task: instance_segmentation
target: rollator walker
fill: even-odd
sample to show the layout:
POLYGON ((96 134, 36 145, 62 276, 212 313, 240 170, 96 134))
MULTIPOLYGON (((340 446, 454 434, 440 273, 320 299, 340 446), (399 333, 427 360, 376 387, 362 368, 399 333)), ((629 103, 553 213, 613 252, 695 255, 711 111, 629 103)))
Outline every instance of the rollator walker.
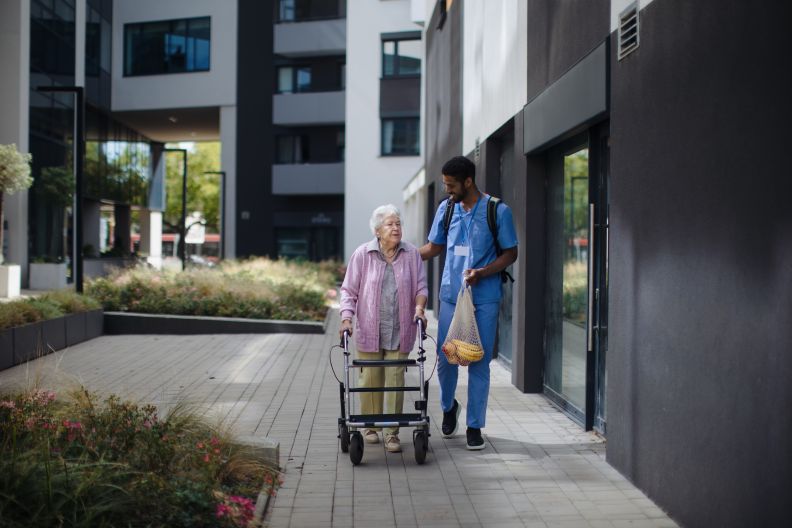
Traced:
POLYGON ((391 360, 364 360, 354 359, 350 361, 349 340, 349 333, 346 329, 341 338, 344 360, 344 381, 339 380, 341 414, 338 420, 338 429, 342 452, 348 452, 353 465, 358 465, 362 459, 364 448, 363 436, 358 428, 405 427, 414 427, 413 436, 415 459, 418 464, 423 464, 426 458, 429 440, 428 391, 429 380, 425 380, 424 365, 426 358, 423 342, 427 337, 421 320, 417 320, 419 340, 417 359, 391 360), (377 392, 420 392, 419 400, 414 401, 416 413, 389 414, 354 414, 352 393, 377 392), (369 367, 394 367, 392 366, 417 367, 419 371, 419 386, 383 387, 367 388, 350 386, 350 369, 369 367))

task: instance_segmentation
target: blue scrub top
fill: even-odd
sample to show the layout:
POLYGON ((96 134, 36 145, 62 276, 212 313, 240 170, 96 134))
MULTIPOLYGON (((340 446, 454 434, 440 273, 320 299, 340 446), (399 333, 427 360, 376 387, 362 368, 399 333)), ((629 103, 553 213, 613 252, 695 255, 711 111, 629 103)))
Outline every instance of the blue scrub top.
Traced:
MULTIPOLYGON (((469 211, 465 212, 460 203, 454 204, 455 209, 447 234, 444 229, 443 221, 448 204, 447 200, 443 201, 438 208, 428 238, 434 244, 447 246, 446 259, 440 290, 440 301, 456 304, 458 294, 463 282, 463 272, 467 269, 484 267, 497 258, 494 241, 487 222, 487 206, 490 196, 482 193, 477 204, 469 211), (455 246, 469 246, 468 256, 456 255, 455 246)), ((511 210, 504 202, 497 207, 497 234, 500 247, 505 250, 517 246, 517 237, 515 232, 511 210)), ((472 289, 475 304, 480 304, 501 301, 501 281, 500 274, 495 274, 479 281, 472 289)))

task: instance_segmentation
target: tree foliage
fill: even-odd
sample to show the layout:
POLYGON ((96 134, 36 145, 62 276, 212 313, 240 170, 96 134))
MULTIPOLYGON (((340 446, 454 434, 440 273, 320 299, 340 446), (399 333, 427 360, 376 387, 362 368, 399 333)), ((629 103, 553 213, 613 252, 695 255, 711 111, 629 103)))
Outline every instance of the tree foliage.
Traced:
POLYGON ((18 151, 15 144, 8 145, 0 145, 0 193, 5 194, 9 194, 29 188, 33 182, 30 172, 31 155, 22 153, 18 151))
MULTIPOLYGON (((188 169, 187 214, 197 211, 201 213, 206 221, 207 232, 219 232, 219 217, 221 176, 217 174, 204 174, 208 172, 220 170, 220 142, 195 142, 188 150, 188 169)), ((178 228, 181 216, 182 184, 182 159, 180 155, 170 154, 167 159, 166 186, 166 209, 163 220, 174 229, 178 228)))

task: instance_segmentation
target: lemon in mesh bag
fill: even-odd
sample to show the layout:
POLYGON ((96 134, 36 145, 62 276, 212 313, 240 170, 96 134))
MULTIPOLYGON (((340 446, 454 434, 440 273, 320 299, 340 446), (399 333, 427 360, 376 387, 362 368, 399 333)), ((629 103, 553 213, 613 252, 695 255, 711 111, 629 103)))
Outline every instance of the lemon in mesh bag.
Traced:
POLYGON ((447 334, 442 349, 449 363, 466 366, 483 358, 484 352, 477 326, 471 288, 469 284, 465 283, 459 293, 453 317, 447 334))

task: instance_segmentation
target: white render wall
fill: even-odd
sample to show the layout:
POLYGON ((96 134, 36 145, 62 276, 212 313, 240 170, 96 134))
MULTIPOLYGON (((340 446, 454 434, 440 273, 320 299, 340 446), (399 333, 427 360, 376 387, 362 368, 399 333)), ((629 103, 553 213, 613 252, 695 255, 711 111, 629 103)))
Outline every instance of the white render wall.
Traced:
MULTIPOLYGON (((521 110, 527 102, 527 3, 523 0, 466 0, 464 4, 463 25, 463 155, 473 151, 477 138, 481 142, 521 110)), ((451 9, 459 7, 455 3, 451 9)))
POLYGON ((113 25, 112 104, 113 111, 225 106, 236 105, 237 53, 237 0, 114 0, 113 25), (202 72, 128 77, 123 77, 124 24, 199 17, 211 16, 211 34, 210 71, 202 72))
MULTIPOLYGON (((368 225, 373 208, 390 202, 403 209, 403 189, 420 169, 423 162, 422 156, 406 157, 380 157, 379 85, 381 74, 381 33, 421 30, 419 26, 411 22, 411 0, 365 1, 354 0, 347 3, 346 127, 344 256, 347 260, 355 248, 373 237, 368 225)), ((424 240, 408 240, 404 240, 420 245, 424 240)))
MULTIPOLYGON (((0 73, 0 140, 0 144, 15 144, 20 152, 28 152, 29 109, 30 33, 30 0, 1 0, 0 5, 0 73)), ((8 248, 6 255, 7 263, 21 264, 21 277, 27 277, 27 269, 28 191, 22 191, 12 195, 4 196, 4 215, 9 228, 5 242, 8 248)))

